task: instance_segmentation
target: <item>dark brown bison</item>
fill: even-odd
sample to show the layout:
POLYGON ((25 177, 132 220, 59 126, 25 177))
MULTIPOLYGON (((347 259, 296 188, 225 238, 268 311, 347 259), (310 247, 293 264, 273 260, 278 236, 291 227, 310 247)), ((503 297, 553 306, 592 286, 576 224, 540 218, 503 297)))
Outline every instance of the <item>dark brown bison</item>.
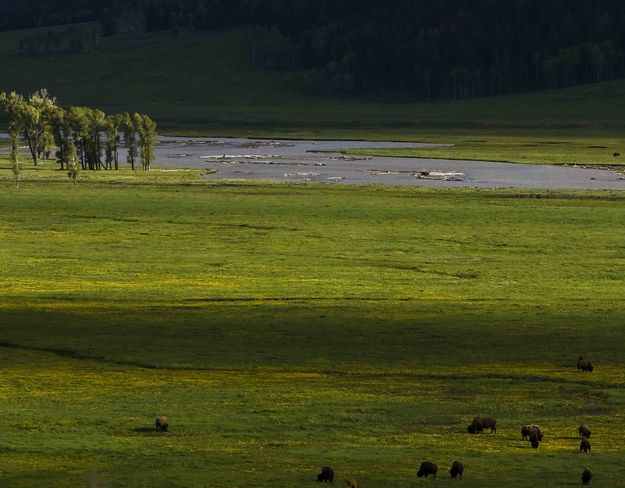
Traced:
POLYGON ((582 474, 582 484, 587 486, 592 478, 592 474, 591 470, 587 467, 586 466, 582 474))
POLYGON ((531 435, 533 432, 536 433, 536 437, 540 443, 543 439, 544 435, 538 425, 532 424, 534 425, 527 425, 522 427, 521 432, 523 440, 527 439, 531 440, 531 435))
POLYGON ((521 428, 521 432, 522 438, 523 440, 527 440, 529 437, 532 431, 532 426, 530 425, 526 425, 521 428))
POLYGON ((614 152, 613 155, 613 157, 619 157, 620 155, 620 153, 618 152, 614 152))
POLYGON ((464 470, 464 466, 462 462, 456 461, 454 461, 449 472, 452 478, 456 478, 457 475, 461 480, 463 475, 464 470))
POLYGON ((420 477, 426 477, 430 475, 436 476, 438 469, 437 465, 433 463, 428 461, 425 461, 421 463, 419 471, 417 472, 417 476, 420 477))
POLYGON ((529 436, 529 440, 532 448, 537 449, 539 445, 540 439, 541 441, 538 431, 534 430, 533 429, 529 436))
POLYGON ((348 488, 358 488, 356 480, 346 480, 346 481, 348 488))
POLYGON ((578 430, 580 437, 589 439, 591 435, 591 431, 590 430, 586 424, 581 424, 578 429, 578 430))
POLYGON ((591 362, 583 357, 584 356, 580 356, 577 362, 577 366, 578 370, 586 372, 592 372, 594 368, 591 362))
POLYGON ((157 431, 167 432, 168 430, 168 424, 167 417, 163 415, 161 415, 156 418, 155 426, 157 431))
POLYGON ((589 440, 586 438, 582 438, 580 445, 580 452, 582 452, 586 453, 591 451, 591 448, 589 440))
POLYGON ((496 419, 489 417, 483 417, 479 416, 474 418, 472 422, 467 429, 469 433, 473 434, 482 433, 484 429, 491 429, 491 433, 496 433, 496 419))
POLYGON ((332 468, 328 466, 324 466, 321 471, 322 472, 317 475, 317 481, 320 482, 328 482, 333 483, 334 476, 334 472, 332 468))

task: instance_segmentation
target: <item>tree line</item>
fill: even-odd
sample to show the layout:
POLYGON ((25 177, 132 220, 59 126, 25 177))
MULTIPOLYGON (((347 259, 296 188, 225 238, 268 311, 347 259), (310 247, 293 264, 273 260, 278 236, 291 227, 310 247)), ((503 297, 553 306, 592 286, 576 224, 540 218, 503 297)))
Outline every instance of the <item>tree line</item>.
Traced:
MULTIPOLYGON (((98 20, 104 36, 118 32, 197 31, 249 26, 251 60, 273 69, 304 70, 310 91, 324 95, 345 96, 376 94, 401 94, 422 100, 457 99, 561 87, 625 77, 625 37, 622 33, 625 22, 625 2, 618 0, 417 0, 220 0, 97 0, 91 3, 86 0, 56 0, 53 7, 32 10, 31 15, 45 15, 74 19, 80 12, 90 20, 98 20)), ((14 8, 24 11, 41 0, 23 0, 14 8)), ((16 15, 7 10, 6 16, 16 15)))
POLYGON ((26 98, 17 92, 0 92, 0 103, 6 112, 8 121, 8 131, 11 147, 10 157, 12 162, 16 186, 19 186, 20 167, 19 160, 19 148, 22 141, 27 144, 32 162, 36 167, 41 159, 49 159, 53 149, 56 161, 61 170, 66 170, 75 181, 79 170, 119 170, 119 150, 122 145, 127 149, 126 160, 133 170, 140 163, 143 170, 149 170, 154 159, 154 148, 157 136, 156 124, 148 115, 136 113, 132 114, 127 113, 108 115, 98 109, 74 106, 67 108, 60 107, 46 89, 39 89, 26 98))

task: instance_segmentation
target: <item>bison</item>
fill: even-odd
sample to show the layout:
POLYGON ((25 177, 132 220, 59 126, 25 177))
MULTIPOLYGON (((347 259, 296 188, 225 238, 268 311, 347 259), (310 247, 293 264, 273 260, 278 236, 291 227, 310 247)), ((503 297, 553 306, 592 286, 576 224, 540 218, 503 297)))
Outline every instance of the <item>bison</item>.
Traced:
POLYGON ((454 461, 449 472, 452 478, 456 478, 457 475, 461 480, 463 475, 464 470, 464 466, 462 462, 456 461, 454 461))
POLYGON ((474 418, 472 422, 467 429, 469 433, 473 434, 482 433, 484 429, 490 428, 492 433, 496 433, 496 419, 489 417, 483 417, 479 416, 474 418))
POLYGON ((591 431, 590 430, 586 424, 581 424, 578 429, 578 430, 580 437, 589 439, 591 435, 591 431))
POLYGON ((529 437, 529 439, 531 446, 533 449, 537 449, 539 445, 539 438, 536 432, 534 431, 533 430, 529 437))
POLYGON ((582 474, 582 484, 587 486, 592 478, 592 474, 591 470, 587 467, 586 466, 582 474))
POLYGON ((532 431, 536 430, 538 434, 539 438, 539 440, 542 440, 543 435, 538 425, 533 424, 531 425, 526 425, 521 428, 521 433, 523 441, 524 440, 528 440, 530 435, 532 431))
POLYGON ((586 453, 591 451, 591 448, 589 440, 586 438, 582 438, 580 445, 580 452, 582 452, 586 453))
POLYGON ((521 432, 522 438, 523 440, 527 440, 529 437, 532 431, 532 426, 528 425, 526 425, 521 428, 521 432))
POLYGON ((425 461, 421 463, 419 471, 417 472, 417 476, 420 477, 426 477, 430 475, 436 476, 438 469, 437 465, 429 461, 425 461))
POLYGON ((156 418, 155 426, 157 431, 167 432, 168 430, 168 424, 167 417, 163 415, 161 415, 156 418))
POLYGON ((583 357, 584 356, 580 356, 577 362, 577 366, 578 370, 585 372, 592 372, 594 368, 591 362, 583 357))
POLYGON ((537 449, 542 438, 541 434, 538 433, 541 431, 536 430, 532 430, 532 431, 529 436, 529 440, 532 448, 537 449))
POLYGON ((334 472, 332 468, 328 466, 324 466, 321 471, 322 472, 317 475, 317 481, 320 482, 328 482, 333 483, 334 476, 334 472))
POLYGON ((346 485, 347 483, 348 488, 358 488, 357 485, 357 481, 355 480, 346 480, 346 485))

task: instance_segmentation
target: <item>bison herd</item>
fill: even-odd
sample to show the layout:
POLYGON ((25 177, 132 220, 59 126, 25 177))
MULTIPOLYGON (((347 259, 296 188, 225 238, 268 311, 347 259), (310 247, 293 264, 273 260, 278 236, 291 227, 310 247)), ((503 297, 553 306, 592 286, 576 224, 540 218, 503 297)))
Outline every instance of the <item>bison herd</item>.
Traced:
MULTIPOLYGON (((491 433, 497 433, 496 418, 477 415, 467 427, 469 434, 480 434, 489 428, 491 433)), ((532 448, 537 449, 544 436, 539 425, 524 425, 521 429, 522 440, 528 440, 532 448)), ((581 424, 578 428, 578 432, 581 439, 580 452, 590 453, 591 449, 590 442, 591 431, 586 424, 581 424)), ((417 473, 418 478, 431 476, 436 477, 439 467, 431 461, 423 461, 417 473)), ((334 470, 329 466, 323 466, 317 477, 318 482, 327 482, 333 484, 334 478, 334 470)), ((451 477, 462 479, 464 472, 464 463, 454 460, 449 471, 451 477)), ((592 372, 594 368, 590 361, 580 356, 577 362, 578 371, 592 372)), ((156 418, 156 431, 167 432, 169 427, 166 415, 161 415, 156 418)), ((592 472, 587 466, 582 473, 582 484, 587 486, 592 478, 592 472)), ((356 479, 345 480, 348 488, 358 488, 356 479)))
MULTIPOLYGON (((476 416, 468 426, 467 429, 470 434, 480 434, 489 428, 491 433, 497 433, 497 422, 495 418, 484 416, 476 416)), ((526 440, 530 442, 531 448, 536 449, 543 440, 544 435, 539 425, 533 424, 529 424, 521 427, 521 434, 522 440, 526 440)), ((590 453, 591 449, 590 442, 591 432, 589 428, 586 424, 581 424, 578 428, 579 437, 581 437, 580 452, 590 453)), ((438 470, 438 466, 434 463, 430 461, 423 461, 420 465, 417 475, 419 478, 431 476, 436 477, 438 470)), ((453 479, 459 477, 461 480, 464 473, 464 464, 459 461, 454 461, 451 466, 449 473, 453 479)), ((331 467, 325 466, 317 477, 318 481, 328 482, 332 483, 334 478, 334 472, 331 467)), ((580 356, 577 362, 577 367, 579 371, 588 372, 592 372, 594 368, 591 362, 582 356, 580 356)), ((582 473, 582 484, 587 486, 592 478, 592 472, 587 466, 582 473)), ((347 480, 347 484, 349 488, 357 488, 357 484, 355 480, 347 480)))

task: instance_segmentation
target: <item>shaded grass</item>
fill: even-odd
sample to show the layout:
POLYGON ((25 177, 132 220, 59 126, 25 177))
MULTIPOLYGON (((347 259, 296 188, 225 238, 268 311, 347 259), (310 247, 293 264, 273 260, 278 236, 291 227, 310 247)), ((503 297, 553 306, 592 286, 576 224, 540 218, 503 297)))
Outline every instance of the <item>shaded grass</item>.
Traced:
MULTIPOLYGON (((566 378, 557 387, 541 388, 523 373, 511 380, 480 379, 472 369, 468 378, 427 377, 415 370, 357 370, 342 373, 309 371, 288 368, 221 371, 160 371, 110 366, 15 350, 3 355, 3 365, 10 373, 3 386, 3 400, 7 410, 3 438, 5 443, 3 481, 13 486, 76 486, 91 472, 115 486, 151 486, 165 481, 166 486, 316 486, 315 475, 322 464, 331 464, 339 477, 357 477, 364 486, 414 486, 416 468, 422 459, 433 459, 440 464, 442 483, 449 484, 443 469, 458 457, 465 462, 467 470, 463 484, 470 486, 533 486, 538 480, 560 484, 575 484, 584 465, 591 464, 602 486, 623 486, 618 460, 622 454, 619 427, 624 419, 615 411, 623 404, 622 388, 613 389, 595 385, 595 380, 608 380, 614 371, 609 367, 581 386, 574 371, 562 373, 566 378), (497 435, 471 436, 465 432, 473 412, 496 412, 500 419, 497 435), (519 438, 519 426, 529 421, 542 423, 546 438, 537 452, 519 438), (593 426, 593 454, 588 456, 577 453, 576 423, 587 420, 593 426), (170 433, 158 434, 147 429, 159 412, 169 414, 170 433), (590 412, 584 408, 597 402, 613 405, 613 409, 590 412)), ((550 373, 549 368, 538 364, 529 373, 550 373)))
POLYGON ((9 169, 0 170, 0 336, 4 425, 0 438, 3 467, 0 479, 5 486, 77 486, 90 477, 115 486, 316 487, 315 475, 323 464, 333 465, 339 479, 355 476, 363 487, 414 487, 419 461, 433 459, 443 471, 457 458, 468 466, 463 486, 577 485, 584 465, 592 466, 597 486, 625 486, 620 460, 625 449, 622 434, 625 377, 622 350, 625 197, 622 192, 489 191, 211 182, 200 180, 201 172, 155 172, 146 176, 129 172, 88 174, 73 189, 63 173, 46 169, 28 170, 21 190, 12 189, 9 169), (498 435, 468 436, 465 425, 478 413, 498 416, 498 435), (520 425, 537 422, 547 434, 538 452, 520 440, 520 425), (575 428, 585 420, 593 430, 591 455, 579 454, 575 428), (162 436, 148 431, 158 413, 170 416, 171 432, 162 436), (574 365, 578 354, 587 354, 597 366, 592 374, 578 373, 574 365))

